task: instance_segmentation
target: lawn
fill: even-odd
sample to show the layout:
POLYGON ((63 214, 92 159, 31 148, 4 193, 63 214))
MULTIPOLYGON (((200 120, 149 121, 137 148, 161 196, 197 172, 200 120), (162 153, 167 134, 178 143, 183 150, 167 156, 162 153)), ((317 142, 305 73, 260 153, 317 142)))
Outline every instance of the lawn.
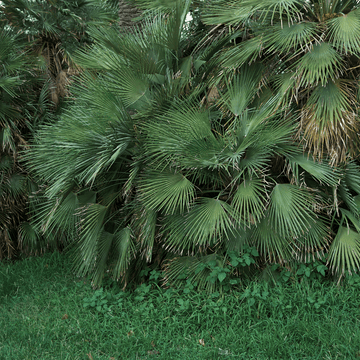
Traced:
POLYGON ((64 255, 56 253, 9 263, 0 263, 0 360, 97 359, 251 359, 360 359, 360 276, 355 276, 340 286, 331 281, 295 281, 273 286, 269 283, 251 282, 243 290, 226 294, 215 293, 211 295, 199 293, 190 285, 178 290, 162 289, 157 282, 155 272, 153 279, 131 292, 113 288, 94 290, 87 280, 74 277, 71 273, 69 259, 64 255))

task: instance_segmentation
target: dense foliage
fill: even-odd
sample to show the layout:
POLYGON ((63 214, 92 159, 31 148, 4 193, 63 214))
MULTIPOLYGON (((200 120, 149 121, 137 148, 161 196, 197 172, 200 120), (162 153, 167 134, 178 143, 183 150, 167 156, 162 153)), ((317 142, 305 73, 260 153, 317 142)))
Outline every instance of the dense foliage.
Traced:
POLYGON ((0 62, 1 66, 0 77, 0 190, 1 194, 0 207, 0 258, 15 256, 20 248, 22 252, 34 252, 38 246, 38 236, 28 221, 28 212, 32 210, 33 195, 36 194, 41 183, 37 183, 21 162, 21 150, 27 151, 35 133, 41 124, 54 122, 61 111, 62 100, 67 94, 67 86, 72 78, 79 70, 72 60, 72 54, 79 48, 91 42, 86 30, 90 24, 104 24, 116 18, 110 5, 106 8, 98 4, 84 1, 73 2, 59 1, 37 1, 19 0, 15 1, 5 0, 0 4, 0 62))
POLYGON ((28 168, 41 186, 33 203, 31 229, 46 242, 34 241, 35 245, 45 249, 50 242, 63 240, 72 252, 76 272, 80 275, 91 274, 95 285, 100 284, 106 271, 125 285, 138 277, 147 264, 163 267, 165 283, 177 284, 186 280, 212 291, 228 285, 225 278, 236 284, 257 267, 265 269, 270 262, 295 270, 298 264, 316 260, 322 272, 327 266, 339 276, 356 271, 360 265, 360 177, 358 159, 358 38, 360 34, 360 5, 355 1, 302 1, 298 0, 238 1, 170 1, 152 2, 140 0, 135 4, 143 10, 139 24, 126 31, 114 23, 86 27, 92 45, 78 50, 71 58, 82 71, 69 88, 71 98, 58 121, 49 121, 36 132, 35 144, 26 156, 28 168), (194 20, 186 21, 190 11, 194 20))

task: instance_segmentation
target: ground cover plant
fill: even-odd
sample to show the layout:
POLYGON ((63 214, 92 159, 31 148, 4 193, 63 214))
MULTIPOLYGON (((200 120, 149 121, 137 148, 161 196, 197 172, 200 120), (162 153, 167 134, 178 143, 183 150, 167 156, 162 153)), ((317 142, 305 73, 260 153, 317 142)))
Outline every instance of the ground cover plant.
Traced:
POLYGON ((197 292, 193 284, 187 281, 177 289, 161 288, 159 269, 148 269, 147 281, 132 291, 125 292, 104 282, 104 287, 94 291, 87 279, 75 277, 69 270, 71 259, 57 252, 40 257, 29 258, 13 263, 1 262, 0 267, 0 359, 85 359, 280 359, 355 359, 360 353, 360 276, 345 279, 340 286, 321 275, 322 269, 317 270, 310 264, 296 273, 279 278, 276 285, 270 277, 267 281, 252 281, 233 291, 208 294, 197 292), (316 281, 317 273, 321 277, 316 281))

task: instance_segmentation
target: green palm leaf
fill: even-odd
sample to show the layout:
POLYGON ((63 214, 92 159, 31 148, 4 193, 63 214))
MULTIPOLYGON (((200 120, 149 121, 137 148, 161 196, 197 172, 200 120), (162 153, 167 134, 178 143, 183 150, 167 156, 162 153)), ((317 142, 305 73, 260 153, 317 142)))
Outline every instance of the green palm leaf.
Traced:
POLYGON ((252 63, 260 56, 264 46, 263 40, 261 36, 258 36, 241 43, 240 45, 225 51, 220 55, 220 60, 223 66, 227 67, 232 69, 241 66, 246 63, 252 63))
POLYGON ((256 15, 260 21, 265 20, 273 21, 275 17, 280 19, 285 22, 291 22, 295 17, 299 7, 303 5, 301 1, 297 0, 240 0, 228 2, 229 1, 211 1, 206 10, 206 14, 204 18, 205 23, 210 24, 216 24, 223 23, 236 26, 241 24, 256 14, 256 15))
POLYGON ((341 226, 338 231, 336 236, 330 247, 328 261, 333 271, 342 275, 345 273, 346 268, 350 274, 354 271, 359 270, 360 266, 360 234, 355 231, 343 226, 341 226))
POLYGON ((106 271, 108 259, 114 238, 114 234, 102 230, 98 239, 97 240, 97 244, 96 255, 94 259, 94 267, 92 270, 92 282, 93 286, 100 286, 105 272, 106 271))
POLYGON ((273 76, 274 82, 275 87, 277 92, 276 96, 278 99, 278 106, 281 108, 286 108, 290 104, 293 97, 296 93, 296 79, 293 72, 286 72, 288 73, 283 72, 283 73, 273 76))
POLYGON ((113 262, 113 271, 114 277, 119 278, 123 275, 128 268, 131 260, 135 257, 136 248, 133 239, 132 232, 130 226, 125 228, 121 228, 115 232, 113 242, 113 252, 109 260, 113 262))
POLYGON ((332 168, 326 161, 319 162, 312 159, 302 154, 298 154, 289 158, 289 162, 291 167, 298 182, 298 184, 300 180, 299 175, 299 166, 317 180, 330 186, 335 186, 338 184, 340 177, 340 172, 336 168, 332 168))
POLYGON ((98 244, 102 236, 102 250, 106 252, 109 246, 105 244, 109 242, 104 240, 109 240, 109 235, 105 234, 103 237, 104 229, 104 221, 108 212, 108 208, 99 204, 91 204, 83 209, 83 214, 81 214, 81 219, 78 226, 78 230, 80 233, 80 240, 76 247, 77 251, 74 254, 74 268, 79 276, 83 276, 89 272, 96 263, 99 249, 98 244))
POLYGON ((144 179, 140 182, 140 190, 145 206, 152 210, 163 211, 167 214, 173 214, 177 212, 183 213, 189 208, 195 196, 195 187, 185 176, 179 173, 174 173, 165 171, 161 172, 155 172, 145 173, 144 179))
POLYGON ((349 148, 353 155, 359 146, 357 134, 360 128, 353 109, 356 104, 351 86, 347 81, 339 79, 335 81, 330 80, 325 84, 316 86, 302 110, 301 129, 308 148, 312 149, 315 156, 321 157, 325 150, 332 158, 334 162, 344 161, 348 154, 349 148))
POLYGON ((328 21, 329 27, 330 40, 336 49, 342 52, 348 53, 358 53, 360 45, 360 8, 355 10, 341 16, 336 17, 328 21))
POLYGON ((254 230, 252 236, 253 234, 253 241, 255 245, 261 254, 269 259, 269 261, 276 261, 278 262, 287 261, 292 258, 292 249, 291 242, 288 236, 283 236, 276 233, 273 228, 270 220, 266 217, 264 217, 254 230))
POLYGON ((269 220, 275 231, 280 236, 288 237, 289 236, 298 236, 308 230, 310 226, 310 222, 315 216, 312 210, 311 195, 304 189, 302 189, 294 185, 286 184, 277 184, 270 195, 269 220))
POLYGON ((313 45, 311 49, 301 57, 297 64, 297 70, 299 81, 299 85, 303 86, 315 85, 319 83, 324 86, 328 81, 329 78, 334 79, 338 76, 341 67, 342 61, 341 57, 331 45, 330 43, 322 42, 313 45))
POLYGON ((355 161, 350 161, 346 164, 345 169, 344 180, 348 188, 354 191, 358 194, 360 194, 360 169, 358 165, 357 165, 355 161))
POLYGON ((245 67, 240 70, 240 74, 235 75, 233 79, 227 82, 227 92, 222 97, 223 101, 226 103, 228 108, 235 116, 239 116, 245 109, 249 104, 256 92, 260 81, 263 70, 261 66, 254 66, 250 67, 245 67))
POLYGON ((136 232, 134 236, 137 236, 137 241, 139 244, 140 249, 142 258, 146 259, 147 262, 150 262, 152 258, 154 245, 155 243, 155 238, 157 234, 156 230, 157 224, 158 216, 157 212, 151 209, 144 207, 140 201, 137 205, 135 203, 134 218, 132 225, 136 232))
POLYGON ((260 220, 263 216, 264 212, 264 205, 266 201, 266 196, 264 186, 260 179, 253 178, 255 179, 247 179, 242 182, 238 187, 233 197, 231 205, 238 213, 241 219, 246 226, 256 225, 260 220))
POLYGON ((231 206, 223 201, 212 198, 201 198, 185 216, 177 215, 167 217, 166 222, 165 231, 168 235, 166 242, 168 248, 179 251, 184 251, 214 245, 223 237, 228 237, 234 228, 233 218, 237 218, 236 214, 231 206))
POLYGON ((241 24, 251 17, 254 13, 253 6, 248 3, 246 7, 240 1, 235 0, 231 1, 212 1, 207 5, 206 10, 203 16, 203 20, 205 24, 213 25, 224 24, 232 25, 236 26, 241 24))
POLYGON ((199 111, 195 108, 190 107, 189 104, 184 103, 182 110, 175 108, 151 122, 147 122, 142 126, 146 135, 145 144, 149 158, 163 165, 177 166, 181 169, 186 168, 193 168, 216 167, 221 163, 219 156, 225 145, 221 138, 216 138, 212 132, 209 114, 203 111, 199 111))
POLYGON ((266 51, 269 53, 278 52, 284 54, 288 54, 292 50, 297 49, 300 47, 304 47, 310 43, 316 33, 316 27, 314 23, 308 22, 298 22, 293 24, 277 24, 272 27, 272 31, 267 34, 264 40, 268 47, 266 51))
POLYGON ((341 200, 343 200, 352 213, 358 218, 360 214, 356 203, 355 200, 346 184, 342 180, 338 188, 338 194, 341 200))
POLYGON ((40 237, 36 229, 33 225, 28 222, 22 222, 19 227, 20 243, 20 247, 23 249, 40 250, 40 237))
POLYGON ((324 255, 324 253, 328 248, 330 241, 330 229, 329 225, 324 217, 318 215, 316 218, 309 220, 309 226, 308 231, 304 232, 299 238, 295 239, 293 244, 296 255, 296 260, 305 260, 309 258, 309 256, 320 258, 324 255))

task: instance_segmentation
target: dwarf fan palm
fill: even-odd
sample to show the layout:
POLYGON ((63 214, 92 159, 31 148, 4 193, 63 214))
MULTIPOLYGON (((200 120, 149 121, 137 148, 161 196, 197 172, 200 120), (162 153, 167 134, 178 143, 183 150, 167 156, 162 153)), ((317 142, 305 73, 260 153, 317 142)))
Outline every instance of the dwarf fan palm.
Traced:
MULTIPOLYGON (((341 169, 331 168, 327 159, 320 163, 303 155, 294 139, 297 129, 297 117, 283 111, 281 105, 287 97, 280 91, 271 96, 258 93, 268 76, 268 68, 260 63, 250 65, 239 63, 233 72, 223 71, 220 79, 213 79, 223 63, 215 59, 227 60, 234 49, 223 51, 224 44, 229 45, 229 38, 215 42, 201 52, 193 51, 189 54, 183 26, 191 2, 176 1, 144 18, 142 30, 120 35, 115 27, 90 30, 95 42, 90 52, 78 54, 77 61, 88 70, 71 89, 76 101, 57 124, 44 127, 38 134, 38 141, 28 158, 30 166, 47 185, 43 196, 48 200, 37 209, 35 217, 40 230, 47 232, 61 229, 74 240, 74 263, 78 274, 92 273, 95 284, 99 284, 105 271, 109 269, 115 278, 120 278, 126 283, 132 275, 132 271, 145 263, 165 258, 166 279, 172 283, 184 269, 189 268, 189 278, 199 280, 199 286, 209 287, 207 264, 215 259, 221 265, 228 263, 230 251, 240 252, 245 244, 255 244, 265 259, 284 262, 322 254, 331 241, 330 220, 326 210, 331 214, 333 207, 351 221, 356 222, 359 216, 356 199, 360 181, 356 166, 352 161, 341 169), (214 105, 202 102, 207 86, 218 82, 218 96, 214 105), (346 205, 338 208, 341 200, 346 205)), ((357 236, 344 232, 341 223, 339 232, 331 246, 330 256, 340 271, 358 267, 358 254, 348 252, 358 240, 357 236), (338 254, 345 251, 349 259, 345 260, 338 254)), ((294 5, 279 12, 286 14, 293 10, 294 5)))
POLYGON ((1 30, 0 37, 0 147, 0 258, 14 256, 19 245, 18 240, 22 240, 23 222, 26 218, 27 207, 27 195, 36 188, 34 184, 28 177, 26 171, 19 161, 19 150, 27 146, 27 141, 31 126, 31 120, 41 119, 41 112, 46 113, 46 91, 41 91, 39 99, 30 91, 36 89, 38 81, 33 78, 32 70, 35 64, 26 54, 24 50, 26 45, 20 38, 9 31, 1 30))
POLYGON ((269 70, 264 76, 262 92, 278 98, 278 106, 283 108, 285 113, 297 113, 297 138, 309 155, 321 159, 328 159, 315 168, 305 158, 295 164, 289 159, 289 170, 298 173, 298 166, 307 171, 331 188, 325 189, 311 183, 310 179, 305 177, 302 181, 304 185, 317 188, 320 192, 323 199, 320 203, 324 214, 332 215, 340 221, 333 229, 336 235, 330 249, 330 261, 337 270, 344 271, 346 263, 352 269, 358 269, 360 256, 358 235, 359 221, 359 210, 356 203, 359 192, 356 185, 359 181, 358 166, 350 159, 357 158, 359 149, 359 123, 358 119, 359 77, 359 66, 360 6, 357 1, 299 0, 240 1, 224 2, 220 0, 208 2, 204 8, 204 21, 209 24, 223 23, 232 26, 238 32, 234 45, 225 50, 219 58, 225 69, 236 69, 247 63, 258 62, 265 64, 269 70), (323 176, 332 172, 324 169, 328 160, 330 165, 340 165, 332 173, 343 173, 338 183, 323 176), (350 160, 348 166, 339 164, 350 160), (344 228, 345 223, 349 229, 344 228))
POLYGON ((1 251, 6 242, 8 256, 13 255, 18 241, 24 253, 28 245, 38 245, 39 241, 36 230, 28 223, 27 211, 40 199, 30 195, 33 191, 38 192, 38 187, 33 181, 21 162, 20 150, 26 151, 34 133, 43 121, 56 121, 53 105, 59 104, 59 97, 65 97, 67 78, 71 72, 69 68, 71 53, 77 48, 90 40, 85 30, 86 23, 108 22, 111 18, 110 12, 101 4, 89 1, 70 2, 62 1, 37 1, 19 0, 13 1, 3 0, 0 5, 1 40, 0 47, 1 80, 0 89, 1 149, 1 218, 1 251))
POLYGON ((360 5, 357 1, 299 0, 284 0, 254 1, 212 1, 207 3, 204 21, 210 24, 224 23, 232 26, 239 31, 238 44, 230 48, 222 54, 221 59, 226 68, 236 68, 242 64, 259 60, 268 65, 267 86, 273 93, 280 92, 282 96, 282 103, 299 111, 298 137, 304 146, 312 155, 320 158, 328 156, 331 162, 335 164, 343 161, 349 156, 357 156, 359 148, 358 131, 358 99, 360 16, 360 5))

